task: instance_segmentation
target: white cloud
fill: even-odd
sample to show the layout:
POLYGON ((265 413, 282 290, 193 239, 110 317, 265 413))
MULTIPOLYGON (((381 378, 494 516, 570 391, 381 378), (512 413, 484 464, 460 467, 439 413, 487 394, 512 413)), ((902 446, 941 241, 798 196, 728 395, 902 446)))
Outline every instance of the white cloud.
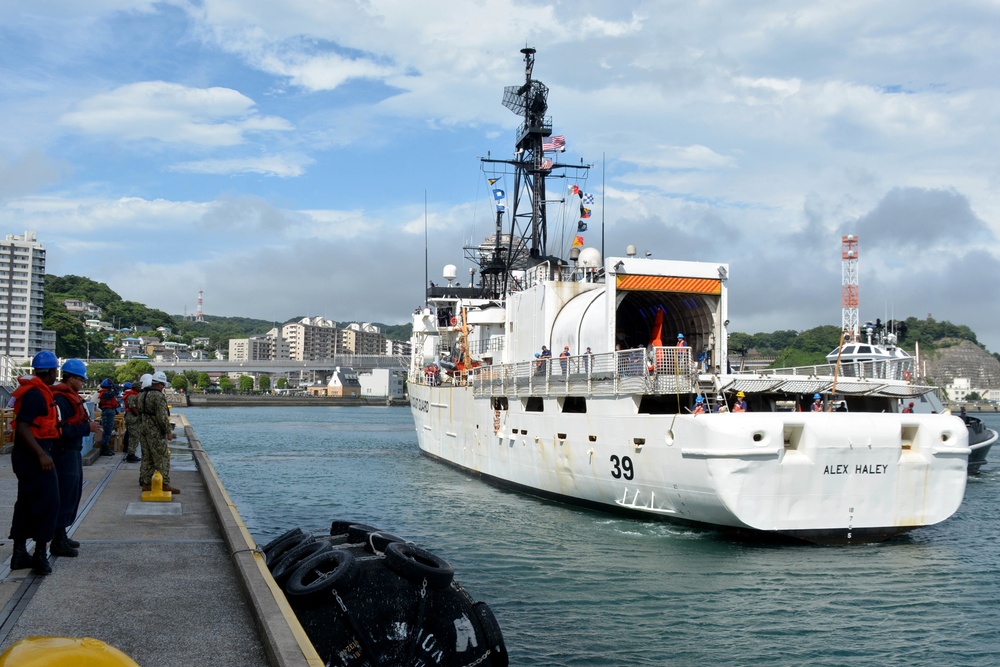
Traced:
POLYGON ((228 174, 251 173, 282 177, 294 177, 304 175, 306 168, 313 160, 304 156, 281 155, 273 156, 221 159, 211 159, 185 162, 176 164, 171 167, 171 171, 194 173, 223 175, 228 174))
POLYGON ((111 91, 95 95, 81 102, 76 110, 63 115, 62 122, 85 133, 112 137, 124 141, 145 140, 213 146, 231 146, 243 143, 248 132, 291 131, 294 126, 282 118, 257 116, 253 101, 235 90, 221 87, 197 88, 161 81, 148 81, 121 86, 111 91))

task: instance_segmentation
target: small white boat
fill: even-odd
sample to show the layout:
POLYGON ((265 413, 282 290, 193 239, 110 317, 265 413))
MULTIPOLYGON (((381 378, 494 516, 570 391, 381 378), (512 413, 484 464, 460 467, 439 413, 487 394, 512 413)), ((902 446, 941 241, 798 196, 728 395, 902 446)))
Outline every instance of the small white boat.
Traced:
MULTIPOLYGON (((897 378, 908 382, 917 380, 918 366, 907 352, 898 346, 896 335, 886 329, 879 319, 875 323, 867 322, 863 333, 854 340, 847 340, 827 355, 828 362, 835 365, 839 364, 841 373, 848 376, 858 373, 884 377, 895 374, 897 378)), ((968 432, 970 452, 967 465, 968 474, 978 474, 982 466, 987 463, 987 456, 998 435, 996 431, 985 426, 979 418, 964 414, 959 415, 965 424, 968 432)), ((937 393, 932 391, 907 401, 901 402, 900 411, 907 410, 917 413, 930 414, 951 414, 950 410, 944 406, 937 393)))

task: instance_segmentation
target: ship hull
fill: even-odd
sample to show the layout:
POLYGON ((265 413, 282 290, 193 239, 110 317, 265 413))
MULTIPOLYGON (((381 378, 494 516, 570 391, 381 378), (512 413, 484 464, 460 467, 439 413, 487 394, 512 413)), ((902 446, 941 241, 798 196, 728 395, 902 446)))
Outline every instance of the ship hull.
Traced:
POLYGON ((547 498, 642 518, 657 518, 704 525, 752 537, 780 536, 820 543, 847 543, 877 541, 946 519, 956 511, 964 495, 969 448, 967 432, 961 420, 938 416, 859 413, 639 414, 639 396, 586 396, 584 412, 566 412, 564 399, 548 398, 532 402, 512 398, 508 404, 475 394, 470 386, 434 386, 412 382, 408 388, 420 447, 424 454, 499 485, 547 498))

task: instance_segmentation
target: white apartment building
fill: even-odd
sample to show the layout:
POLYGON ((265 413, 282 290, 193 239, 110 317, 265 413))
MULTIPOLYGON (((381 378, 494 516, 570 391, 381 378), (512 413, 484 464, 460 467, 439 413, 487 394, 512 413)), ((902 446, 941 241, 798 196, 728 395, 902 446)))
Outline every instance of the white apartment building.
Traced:
POLYGON ((288 342, 289 358, 295 360, 317 360, 333 358, 339 350, 340 334, 335 322, 322 317, 304 318, 300 321, 287 323, 282 326, 282 337, 288 342))
POLYGON ((37 234, 33 231, 25 231, 24 235, 8 235, 0 244, 0 354, 16 358, 28 359, 41 350, 55 350, 55 332, 42 330, 44 295, 45 249, 37 240, 37 234))
POLYGON ((233 361, 248 361, 285 360, 290 358, 288 342, 280 335, 277 328, 273 328, 265 335, 241 339, 230 339, 228 360, 233 361))

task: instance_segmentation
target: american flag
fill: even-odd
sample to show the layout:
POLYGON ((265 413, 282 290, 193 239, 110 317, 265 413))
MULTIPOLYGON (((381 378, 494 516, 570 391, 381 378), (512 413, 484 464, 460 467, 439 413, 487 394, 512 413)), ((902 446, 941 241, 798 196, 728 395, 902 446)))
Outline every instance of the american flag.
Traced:
POLYGON ((548 142, 543 143, 543 151, 550 151, 563 150, 565 147, 565 139, 564 135, 558 135, 554 136, 551 136, 548 142))

